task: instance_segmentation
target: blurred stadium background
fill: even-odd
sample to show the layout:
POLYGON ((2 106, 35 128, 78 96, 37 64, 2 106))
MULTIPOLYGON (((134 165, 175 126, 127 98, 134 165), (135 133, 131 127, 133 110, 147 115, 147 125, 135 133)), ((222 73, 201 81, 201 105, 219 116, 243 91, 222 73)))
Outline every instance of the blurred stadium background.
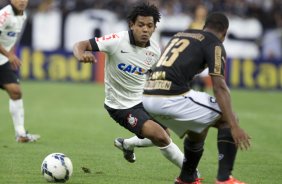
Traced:
MULTIPOLYGON (((10 114, 8 108, 8 96, 4 92, 0 92, 0 183, 19 184, 46 184, 40 173, 40 165, 45 156, 53 152, 64 152, 72 159, 74 166, 74 175, 69 182, 74 184, 103 184, 107 183, 124 184, 170 184, 180 171, 163 158, 156 147, 143 151, 136 149, 139 161, 135 164, 130 164, 122 159, 122 153, 112 145, 114 139, 118 136, 131 137, 131 133, 115 124, 103 107, 104 92, 103 81, 103 54, 96 55, 101 61, 94 65, 80 65, 72 55, 72 46, 76 41, 127 29, 125 17, 131 5, 140 0, 29 0, 28 19, 22 38, 18 44, 17 51, 23 62, 20 72, 25 103, 26 125, 29 131, 40 134, 43 138, 35 144, 19 144, 15 142, 10 114), (90 168, 92 172, 88 175, 82 171, 81 167, 90 168)), ((281 112, 282 94, 282 57, 281 40, 282 28, 282 1, 278 0, 149 0, 161 8, 162 18, 154 36, 160 43, 162 47, 175 32, 191 27, 198 27, 202 22, 204 13, 195 13, 199 6, 210 12, 215 10, 226 12, 230 20, 230 29, 225 44, 228 56, 227 65, 227 81, 232 90, 234 109, 239 115, 241 124, 252 137, 252 147, 250 151, 243 153, 239 152, 234 175, 250 184, 263 184, 268 183, 281 184, 282 177, 281 173, 282 163, 280 140, 282 139, 281 128, 282 116, 281 112)), ((204 183, 214 183, 217 165, 216 138, 216 131, 212 129, 206 142, 205 152, 199 168, 205 178, 204 183)), ((182 150, 182 141, 172 133, 172 137, 182 150)), ((0 7, 5 6, 10 0, 0 0, 0 7)))
MULTIPOLYGON (((23 61, 23 66, 20 72, 22 80, 37 80, 41 81, 48 80, 56 81, 103 82, 103 69, 104 63, 100 62, 96 65, 79 65, 73 57, 71 52, 73 44, 77 41, 97 36, 105 35, 110 33, 127 29, 126 16, 129 9, 138 0, 29 0, 28 21, 17 51, 23 61)), ((208 11, 221 11, 226 12, 230 20, 230 27, 227 38, 224 43, 228 54, 227 67, 227 80, 230 87, 235 88, 260 89, 282 89, 282 37, 282 1, 278 0, 163 0, 151 0, 150 3, 155 3, 161 10, 162 18, 153 37, 158 40, 163 47, 171 36, 176 32, 191 27, 200 22, 201 16, 196 13, 197 7, 202 6, 208 11)), ((0 0, 0 8, 8 3, 8 0, 0 0)), ((103 55, 97 55, 98 59, 103 61, 103 55)))

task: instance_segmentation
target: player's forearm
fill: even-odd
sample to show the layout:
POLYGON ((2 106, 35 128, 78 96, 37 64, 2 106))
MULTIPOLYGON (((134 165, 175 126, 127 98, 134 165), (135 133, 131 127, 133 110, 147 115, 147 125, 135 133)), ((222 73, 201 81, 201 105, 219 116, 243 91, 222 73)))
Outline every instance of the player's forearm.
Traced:
POLYGON ((10 54, 9 52, 10 51, 7 51, 1 44, 0 47, 0 54, 1 54, 7 57, 8 59, 10 54))
POLYGON ((75 44, 73 48, 73 53, 75 57, 79 60, 81 60, 84 52, 86 51, 86 47, 82 44, 79 42, 75 44))
POLYGON ((82 60, 83 56, 83 55, 85 52, 86 51, 92 51, 92 47, 89 41, 90 40, 84 40, 86 41, 81 41, 76 43, 73 48, 73 53, 74 55, 78 60, 82 60))
POLYGON ((215 96, 219 105, 223 115, 226 120, 227 120, 231 127, 237 126, 236 117, 234 115, 233 111, 232 111, 230 95, 227 90, 223 90, 220 92, 215 93, 215 96))
POLYGON ((232 110, 231 99, 230 92, 228 88, 225 83, 221 85, 214 88, 214 94, 221 110, 222 114, 224 118, 228 123, 230 126, 231 127, 237 127, 238 125, 235 115, 232 110))
POLYGON ((14 47, 13 45, 9 51, 9 53, 15 53, 16 48, 15 44, 14 47))

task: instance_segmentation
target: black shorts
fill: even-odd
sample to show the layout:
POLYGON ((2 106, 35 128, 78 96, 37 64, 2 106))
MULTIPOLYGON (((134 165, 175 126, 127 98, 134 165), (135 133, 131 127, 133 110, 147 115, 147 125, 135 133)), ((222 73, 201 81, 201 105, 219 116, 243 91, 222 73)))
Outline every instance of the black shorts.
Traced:
MULTIPOLYGON (((128 109, 115 109, 111 108, 105 104, 104 105, 105 109, 107 110, 109 114, 112 118, 113 119, 122 126, 138 136, 140 138, 145 138, 141 136, 141 130, 143 126, 144 123, 148 120, 153 120, 158 123, 158 122, 153 119, 147 112, 144 108, 142 103, 141 103, 128 109)), ((165 130, 167 128, 160 124, 165 130)))
POLYGON ((11 62, 8 62, 2 65, 0 65, 0 88, 4 89, 3 88, 3 86, 4 84, 15 83, 19 84, 19 78, 16 72, 17 71, 12 70, 10 63, 11 62))

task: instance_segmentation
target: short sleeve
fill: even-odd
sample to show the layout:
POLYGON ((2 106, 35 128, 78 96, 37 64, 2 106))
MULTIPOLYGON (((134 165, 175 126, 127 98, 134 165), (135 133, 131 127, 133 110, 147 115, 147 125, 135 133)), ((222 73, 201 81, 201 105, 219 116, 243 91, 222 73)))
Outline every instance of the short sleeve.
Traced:
POLYGON ((99 51, 105 52, 109 54, 113 54, 116 50, 118 47, 123 35, 118 33, 111 33, 113 34, 106 35, 102 37, 95 37, 95 40, 99 49, 99 51))
POLYGON ((208 47, 207 47, 205 59, 207 62, 207 63, 209 70, 209 74, 212 75, 217 75, 224 76, 225 74, 225 69, 226 53, 224 47, 220 44, 212 44, 208 47))
POLYGON ((0 29, 1 31, 5 29, 9 23, 9 18, 11 15, 6 9, 2 9, 1 11, 0 9, 0 29))

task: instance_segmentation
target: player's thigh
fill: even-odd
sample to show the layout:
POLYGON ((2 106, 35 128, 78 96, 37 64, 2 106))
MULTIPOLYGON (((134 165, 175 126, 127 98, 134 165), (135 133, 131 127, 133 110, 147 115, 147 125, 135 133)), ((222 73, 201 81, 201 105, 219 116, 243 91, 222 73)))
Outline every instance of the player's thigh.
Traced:
POLYGON ((158 121, 172 130, 181 137, 182 137, 189 131, 200 133, 202 132, 210 126, 216 122, 220 117, 221 112, 218 105, 213 97, 203 92, 197 92, 192 90, 186 93, 187 94, 171 97, 149 96, 144 96, 143 100, 144 106, 152 116, 154 118, 158 120, 158 121))
POLYGON ((191 91, 184 95, 184 99, 180 99, 179 101, 172 110, 174 109, 174 114, 176 114, 174 118, 174 119, 178 121, 182 121, 187 123, 187 131, 190 131, 203 134, 204 136, 206 130, 211 126, 215 124, 221 117, 221 111, 218 104, 213 96, 209 95, 208 93, 191 90, 191 91))
POLYGON ((10 98, 14 100, 21 99, 22 97, 22 92, 19 84, 15 83, 11 83, 3 85, 4 88, 7 92, 10 98))
POLYGON ((11 69, 10 63, 9 62, 2 65, 0 65, 0 87, 3 89, 7 90, 9 92, 16 91, 20 91, 19 80, 18 76, 15 71, 11 69))
POLYGON ((0 84, 0 88, 6 91, 11 99, 16 100, 22 98, 22 93, 21 88, 19 84, 19 82, 15 74, 10 72, 3 72, 6 74, 1 74, 0 77, 1 79, 0 84))
POLYGON ((190 92, 184 95, 185 100, 181 100, 184 102, 180 104, 179 105, 183 104, 182 105, 182 107, 179 107, 185 109, 181 114, 180 112, 178 118, 181 119, 191 120, 199 122, 207 122, 205 123, 214 122, 221 117, 221 111, 219 106, 214 97, 205 92, 201 92, 192 90, 190 92))
POLYGON ((2 85, 8 83, 18 83, 19 81, 18 75, 17 75, 16 71, 14 71, 11 67, 10 63, 8 62, 2 65, 0 65, 0 85, 2 85))
POLYGON ((106 105, 105 106, 106 109, 111 117, 120 125, 138 136, 138 137, 143 138, 142 133, 142 128, 145 122, 152 119, 148 113, 145 110, 142 105, 143 104, 139 104, 129 109, 115 109, 111 108, 106 105))
POLYGON ((181 95, 168 97, 166 96, 143 96, 143 103, 145 108, 149 113, 154 115, 153 118, 155 118, 157 114, 158 116, 157 120, 160 120, 160 124, 161 122, 167 119, 169 122, 171 118, 172 119, 182 121, 190 121, 207 123, 212 122, 220 117, 221 111, 215 99, 215 98, 204 92, 198 92, 191 90, 185 94, 181 95))

